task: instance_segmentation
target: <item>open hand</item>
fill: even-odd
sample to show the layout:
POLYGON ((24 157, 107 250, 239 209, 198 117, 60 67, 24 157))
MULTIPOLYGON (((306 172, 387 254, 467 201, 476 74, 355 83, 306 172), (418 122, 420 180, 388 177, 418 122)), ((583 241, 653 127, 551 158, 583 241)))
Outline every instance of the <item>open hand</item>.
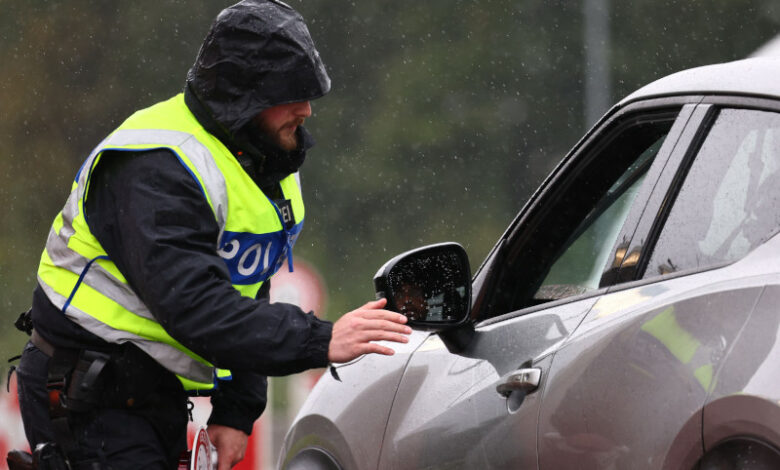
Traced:
POLYGON ((347 362, 364 354, 373 353, 388 355, 393 355, 394 351, 390 348, 374 343, 372 341, 389 341, 401 343, 407 343, 411 328, 405 325, 407 318, 403 315, 382 309, 386 304, 386 298, 364 304, 359 308, 344 315, 334 324, 328 352, 328 359, 332 362, 347 362))

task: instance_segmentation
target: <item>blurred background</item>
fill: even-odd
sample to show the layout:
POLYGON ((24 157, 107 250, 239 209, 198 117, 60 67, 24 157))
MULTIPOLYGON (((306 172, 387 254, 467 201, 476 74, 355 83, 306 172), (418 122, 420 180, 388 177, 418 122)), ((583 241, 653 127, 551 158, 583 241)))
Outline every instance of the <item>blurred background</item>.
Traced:
MULTIPOLYGON (((307 207, 306 227, 296 247, 296 256, 307 262, 314 280, 301 290, 316 289, 317 314, 331 320, 373 298, 372 277, 378 267, 395 254, 426 244, 451 240, 465 245, 474 270, 541 180, 610 105, 645 83, 683 68, 743 58, 772 39, 780 29, 780 3, 773 0, 635 1, 597 0, 464 0, 390 1, 288 0, 305 18, 334 83, 330 95, 313 103, 314 114, 306 124, 319 143, 309 154, 302 175, 307 207)), ((0 203, 4 209, 0 229, 0 359, 17 355, 27 338, 12 326, 19 313, 28 308, 39 257, 53 218, 61 208, 80 163, 95 144, 131 113, 181 91, 186 73, 214 16, 232 2, 215 0, 106 2, 98 0, 0 0, 0 203)), ((315 375, 302 379, 274 379, 264 449, 273 454, 315 375)), ((0 405, 0 468, 5 465, 3 435, 12 424, 0 405)), ((2 361, 3 381, 10 365, 2 361)))

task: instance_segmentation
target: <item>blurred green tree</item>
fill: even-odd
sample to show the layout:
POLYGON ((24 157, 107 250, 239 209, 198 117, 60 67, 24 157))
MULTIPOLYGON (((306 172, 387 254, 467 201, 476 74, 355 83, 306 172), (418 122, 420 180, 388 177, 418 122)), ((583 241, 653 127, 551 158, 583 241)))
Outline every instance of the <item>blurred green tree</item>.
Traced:
MULTIPOLYGON (((424 244, 453 239, 463 243, 476 267, 533 190, 583 132, 582 5, 561 0, 448 0, 375 2, 289 1, 305 16, 335 84, 330 95, 314 103, 314 116, 307 125, 319 141, 303 170, 303 182, 308 204, 307 227, 296 249, 321 270, 330 288, 329 316, 333 318, 373 297, 371 275, 391 255, 424 244)), ((0 144, 0 201, 5 210, 0 237, 0 353, 15 354, 26 339, 11 326, 14 318, 29 305, 39 256, 54 215, 60 210, 79 164, 96 143, 133 111, 178 92, 211 20, 228 3, 203 0, 112 2, 93 0, 32 0, 25 2, 0 0, 0 144)), ((744 57, 777 32, 780 8, 768 0, 721 0, 682 2, 641 0, 611 3, 609 53, 616 100, 643 84, 678 69, 744 57)))

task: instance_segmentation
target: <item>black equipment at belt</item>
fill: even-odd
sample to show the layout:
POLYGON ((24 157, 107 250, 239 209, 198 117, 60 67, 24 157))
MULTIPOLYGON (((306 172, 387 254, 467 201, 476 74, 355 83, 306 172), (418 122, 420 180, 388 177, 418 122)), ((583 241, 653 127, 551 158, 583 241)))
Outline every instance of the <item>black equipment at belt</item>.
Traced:
MULTIPOLYGON (((46 384, 49 413, 53 431, 52 442, 37 445, 32 457, 36 459, 34 467, 25 466, 29 459, 23 452, 12 451, 8 456, 9 468, 23 470, 68 470, 68 462, 64 456, 72 453, 67 450, 77 444, 78 429, 85 421, 89 421, 89 414, 106 408, 123 409, 148 419, 160 434, 168 433, 173 423, 177 426, 186 424, 186 416, 181 416, 187 397, 178 378, 139 348, 129 343, 118 345, 111 344, 99 351, 60 347, 51 343, 32 327, 29 312, 24 312, 15 324, 23 331, 29 329, 31 343, 41 352, 49 357, 46 384)), ((81 455, 81 448, 75 455, 81 455)))
POLYGON ((54 441, 40 444, 36 448, 32 456, 26 452, 16 451, 9 452, 7 459, 10 469, 68 470, 70 466, 66 456, 77 449, 78 443, 70 427, 69 416, 73 413, 85 413, 95 408, 99 403, 103 387, 99 381, 101 373, 112 358, 109 354, 92 350, 62 348, 54 346, 33 329, 29 310, 21 315, 15 324, 17 328, 30 334, 30 341, 49 358, 48 372, 46 387, 48 399, 48 406, 54 441))
POLYGON ((66 454, 77 448, 77 443, 70 428, 68 421, 69 412, 82 413, 92 410, 99 402, 101 389, 98 385, 98 380, 101 373, 110 360, 110 356, 102 352, 61 348, 57 348, 42 337, 37 331, 33 330, 30 341, 50 358, 49 362, 47 382, 48 406, 55 440, 66 454))

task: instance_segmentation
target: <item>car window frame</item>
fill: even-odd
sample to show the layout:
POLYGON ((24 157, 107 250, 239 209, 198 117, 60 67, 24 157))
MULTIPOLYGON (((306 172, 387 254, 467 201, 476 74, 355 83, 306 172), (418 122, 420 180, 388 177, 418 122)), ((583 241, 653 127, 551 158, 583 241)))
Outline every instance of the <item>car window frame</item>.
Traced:
POLYGON ((684 96, 647 99, 615 107, 600 120, 575 146, 549 175, 521 210, 494 247, 475 275, 473 282, 474 294, 473 298, 472 319, 480 326, 595 296, 604 295, 613 284, 608 281, 592 291, 508 312, 494 313, 494 303, 491 298, 504 271, 501 267, 501 261, 523 235, 528 222, 538 215, 545 202, 550 199, 562 180, 573 177, 571 173, 583 160, 591 157, 603 140, 630 120, 642 115, 659 115, 666 112, 678 113, 666 139, 648 172, 646 180, 634 201, 609 257, 605 272, 611 263, 623 234, 634 234, 651 194, 658 189, 658 184, 652 185, 651 190, 644 189, 665 170, 669 160, 678 150, 680 139, 684 137, 693 113, 702 96, 684 96))
POLYGON ((660 178, 658 190, 652 196, 636 229, 629 252, 638 253, 638 261, 633 264, 621 265, 618 276, 619 282, 608 287, 607 292, 613 292, 633 288, 699 273, 716 270, 738 262, 743 257, 730 261, 716 263, 703 267, 684 269, 671 273, 643 278, 653 250, 692 164, 722 109, 742 109, 780 113, 780 101, 761 97, 747 96, 703 95, 686 130, 687 147, 673 154, 660 178))

